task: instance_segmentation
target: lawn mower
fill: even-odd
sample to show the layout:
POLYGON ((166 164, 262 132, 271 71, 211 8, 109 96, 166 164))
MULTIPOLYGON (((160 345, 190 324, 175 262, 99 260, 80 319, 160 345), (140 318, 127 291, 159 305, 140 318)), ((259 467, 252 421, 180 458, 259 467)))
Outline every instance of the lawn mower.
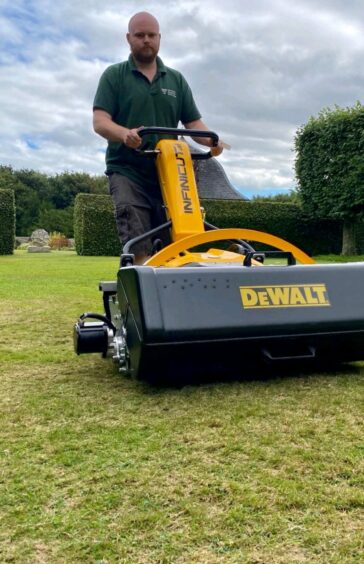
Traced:
POLYGON ((174 382, 181 379, 220 378, 244 375, 248 370, 267 365, 275 367, 312 365, 364 359, 364 263, 336 264, 318 264, 306 253, 287 241, 270 234, 249 229, 219 229, 206 222, 200 204, 193 166, 193 159, 210 158, 212 151, 194 154, 184 137, 209 137, 217 145, 219 136, 211 131, 148 127, 139 132, 139 136, 156 135, 160 138, 155 148, 147 153, 155 160, 167 218, 166 223, 128 242, 123 249, 116 281, 101 282, 99 287, 103 295, 104 314, 83 313, 73 329, 76 354, 99 353, 104 357, 112 357, 121 373, 152 381, 174 382), (134 264, 133 246, 146 239, 153 240, 154 253, 141 267, 134 264), (171 243, 163 247, 158 236, 164 228, 170 231, 171 243), (255 241, 265 250, 256 250, 252 245, 255 241))

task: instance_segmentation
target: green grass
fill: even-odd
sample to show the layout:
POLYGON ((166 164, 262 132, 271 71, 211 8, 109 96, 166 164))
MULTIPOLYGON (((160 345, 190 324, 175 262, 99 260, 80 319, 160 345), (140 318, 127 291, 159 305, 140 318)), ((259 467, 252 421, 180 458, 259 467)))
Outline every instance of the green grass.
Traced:
POLYGON ((189 563, 289 563, 293 562, 354 563, 363 562, 363 484, 363 401, 364 363, 356 363, 332 374, 299 375, 272 379, 187 386, 179 390, 154 388, 119 376, 112 363, 93 355, 78 357, 73 354, 72 327, 79 314, 87 310, 102 311, 98 281, 115 279, 119 259, 110 257, 79 257, 68 251, 36 256, 17 251, 14 256, 0 257, 0 376, 1 380, 0 441, 0 562, 72 563, 76 562, 189 563))
POLYGON ((314 259, 318 262, 337 262, 344 263, 349 262, 364 261, 364 257, 363 255, 357 256, 350 256, 327 255, 323 256, 318 256, 314 259))

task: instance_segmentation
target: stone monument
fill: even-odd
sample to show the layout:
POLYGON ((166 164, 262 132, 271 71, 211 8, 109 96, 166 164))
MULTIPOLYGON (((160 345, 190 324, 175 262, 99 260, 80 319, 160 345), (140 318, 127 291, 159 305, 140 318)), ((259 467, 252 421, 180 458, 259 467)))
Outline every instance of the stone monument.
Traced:
POLYGON ((52 248, 48 245, 49 239, 49 235, 47 231, 43 229, 36 229, 31 235, 30 240, 30 244, 28 247, 28 252, 50 252, 52 248))

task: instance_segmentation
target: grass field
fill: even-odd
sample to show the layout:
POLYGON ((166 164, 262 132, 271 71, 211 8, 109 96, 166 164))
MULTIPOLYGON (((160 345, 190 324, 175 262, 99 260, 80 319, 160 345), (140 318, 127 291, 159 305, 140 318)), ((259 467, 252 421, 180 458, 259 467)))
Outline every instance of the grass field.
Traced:
POLYGON ((0 443, 0 562, 73 563, 158 563, 293 563, 297 562, 360 563, 364 561, 364 447, 363 434, 364 362, 351 365, 335 373, 300 375, 263 380, 236 381, 163 390, 119 376, 111 362, 92 355, 78 357, 73 354, 72 327, 81 311, 101 311, 101 296, 97 289, 99 280, 114 280, 119 259, 110 257, 79 257, 69 251, 37 256, 18 251, 14 256, 0 257, 0 376, 1 380, 0 443))

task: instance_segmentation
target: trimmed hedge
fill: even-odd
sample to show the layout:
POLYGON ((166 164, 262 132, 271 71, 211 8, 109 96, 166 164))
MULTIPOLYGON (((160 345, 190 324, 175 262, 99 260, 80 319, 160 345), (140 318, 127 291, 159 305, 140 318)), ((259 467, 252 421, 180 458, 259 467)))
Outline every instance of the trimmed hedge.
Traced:
POLYGON ((308 122, 297 131, 295 138, 295 146, 296 154, 295 169, 298 182, 297 190, 304 210, 311 219, 326 219, 342 220, 343 231, 342 254, 347 255, 353 255, 360 251, 362 239, 359 233, 364 217, 364 165, 363 152, 364 106, 358 102, 354 107, 341 108, 336 105, 334 109, 326 108, 321 111, 317 117, 311 117, 308 122), (358 223, 359 231, 354 227, 358 223))
POLYGON ((78 255, 99 256, 118 256, 121 252, 121 247, 117 233, 112 200, 109 195, 97 195, 80 193, 75 199, 74 218, 74 233, 76 250, 78 255))
POLYGON ((15 204, 14 191, 9 189, 0 189, 0 223, 1 227, 0 232, 0 255, 6 255, 13 254, 15 245, 15 204))
POLYGON ((364 221, 355 224, 355 232, 356 246, 358 254, 364 254, 364 221))
MULTIPOLYGON (((221 228, 231 227, 253 229, 270 233, 291 242, 309 254, 313 255, 324 254, 339 254, 341 247, 341 223, 333 220, 316 221, 308 219, 298 205, 281 203, 214 200, 202 200, 202 204, 206 212, 206 221, 221 228)), ((93 255, 116 256, 120 255, 121 249, 116 229, 113 205, 110 196, 104 195, 78 194, 75 204, 75 240, 76 250, 79 255, 93 255)), ((257 250, 263 248, 256 243, 257 250)))
POLYGON ((364 106, 358 102, 354 107, 342 108, 337 106, 333 109, 326 108, 316 117, 311 117, 308 122, 297 131, 295 139, 296 158, 295 169, 298 181, 297 189, 302 201, 304 210, 313 218, 328 218, 351 222, 363 220, 364 216, 364 182, 363 136, 364 126, 364 106))
MULTIPOLYGON (((339 254, 341 247, 341 226, 340 222, 332 220, 315 221, 309 220, 298 205, 272 202, 227 201, 215 200, 206 200, 201 202, 205 209, 207 221, 221 228, 235 227, 240 228, 253 229, 266 232, 284 239, 295 245, 310 255, 327 254, 339 254)), ((262 248, 259 244, 254 245, 258 250, 262 248)))

